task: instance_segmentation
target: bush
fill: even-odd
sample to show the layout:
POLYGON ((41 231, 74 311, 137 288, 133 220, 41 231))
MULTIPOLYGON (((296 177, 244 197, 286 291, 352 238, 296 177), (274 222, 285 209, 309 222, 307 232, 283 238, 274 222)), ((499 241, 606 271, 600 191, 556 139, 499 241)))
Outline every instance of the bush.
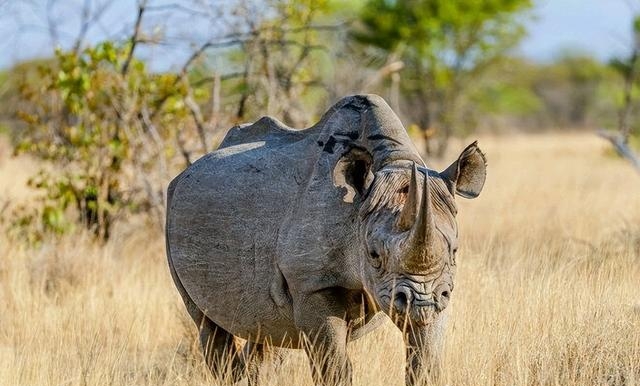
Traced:
POLYGON ((37 215, 20 216, 39 220, 40 229, 62 234, 77 225, 90 229, 100 239, 107 239, 114 220, 119 216, 143 210, 156 214, 155 219, 160 219, 163 206, 162 180, 166 179, 168 158, 175 153, 172 143, 188 112, 183 103, 187 88, 178 74, 151 74, 143 62, 133 58, 130 44, 118 45, 106 42, 78 53, 56 51, 55 62, 39 65, 36 76, 24 76, 19 82, 19 104, 18 115, 24 123, 24 129, 17 133, 16 148, 17 153, 27 153, 51 162, 51 167, 44 168, 30 181, 30 185, 44 192, 37 207, 37 215))

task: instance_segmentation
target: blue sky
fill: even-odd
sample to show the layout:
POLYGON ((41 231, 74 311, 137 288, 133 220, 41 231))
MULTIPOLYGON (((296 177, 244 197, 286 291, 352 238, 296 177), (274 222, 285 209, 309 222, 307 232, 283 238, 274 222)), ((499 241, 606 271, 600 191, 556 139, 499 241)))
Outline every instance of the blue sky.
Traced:
POLYGON ((627 53, 631 44, 631 24, 634 13, 640 13, 640 1, 636 0, 534 0, 535 7, 533 11, 534 19, 529 24, 529 35, 521 44, 517 51, 528 57, 540 61, 550 61, 564 50, 576 51, 590 54, 602 60, 607 60, 616 55, 623 55, 627 53))
MULTIPOLYGON (((607 60, 613 56, 626 54, 631 42, 630 26, 633 13, 640 12, 640 0, 534 0, 533 18, 528 24, 529 35, 516 50, 517 53, 533 60, 544 62, 549 61, 566 50, 590 54, 602 60, 607 60)), ((0 0, 0 53, 0 68, 5 68, 20 60, 33 57, 50 55, 52 46, 46 26, 46 16, 30 9, 21 8, 22 3, 29 0, 0 0)), ((89 40, 95 40, 106 35, 116 37, 133 24, 135 0, 111 0, 112 4, 104 18, 103 24, 88 34, 89 40)), ((165 47, 142 53, 153 60, 159 68, 177 66, 189 53, 165 47)), ((177 15, 162 22, 185 27, 175 35, 189 36, 197 45, 199 31, 189 20, 177 15)), ((67 20, 65 11, 61 10, 56 16, 62 25, 67 24, 61 34, 62 45, 70 45, 69 38, 65 34, 76 30, 77 26, 67 20)), ((66 6, 80 7, 81 0, 63 0, 66 6)), ((202 31, 202 36, 212 31, 202 31)))

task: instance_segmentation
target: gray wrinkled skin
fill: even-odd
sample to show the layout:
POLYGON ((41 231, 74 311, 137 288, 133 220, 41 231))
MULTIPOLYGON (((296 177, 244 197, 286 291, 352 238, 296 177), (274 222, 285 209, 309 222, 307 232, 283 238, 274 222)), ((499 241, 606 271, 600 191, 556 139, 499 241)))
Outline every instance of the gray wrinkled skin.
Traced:
POLYGON ((347 342, 371 330, 386 313, 404 333, 407 346, 407 384, 418 384, 437 377, 447 303, 453 290, 458 239, 454 194, 473 199, 480 193, 486 176, 485 158, 473 142, 448 169, 440 173, 427 169, 400 122, 382 98, 374 95, 357 95, 342 99, 312 127, 298 132, 268 117, 251 124, 232 128, 218 150, 201 158, 172 181, 169 187, 166 231, 169 266, 174 280, 188 310, 198 327, 205 358, 213 373, 220 371, 220 357, 232 358, 235 379, 247 374, 251 385, 256 383, 258 363, 265 350, 280 346, 306 348, 316 384, 351 384, 351 364, 346 351, 347 342), (243 352, 237 352, 234 336, 249 340, 243 352))

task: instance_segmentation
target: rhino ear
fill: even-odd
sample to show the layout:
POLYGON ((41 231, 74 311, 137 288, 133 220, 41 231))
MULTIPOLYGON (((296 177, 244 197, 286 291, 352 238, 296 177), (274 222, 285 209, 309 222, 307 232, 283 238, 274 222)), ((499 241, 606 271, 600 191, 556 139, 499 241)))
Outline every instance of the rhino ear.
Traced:
POLYGON ((441 174, 447 182, 450 190, 452 194, 456 194, 469 199, 478 197, 484 185, 486 177, 486 158, 482 152, 478 147, 476 140, 463 151, 455 162, 454 162, 445 170, 441 174))
POLYGON ((374 177, 371 169, 373 161, 371 154, 365 150, 360 148, 352 148, 344 154, 343 154, 336 164, 333 171, 333 180, 334 186, 347 190, 343 196, 343 202, 353 203, 356 198, 360 198, 364 196, 368 190, 374 177))

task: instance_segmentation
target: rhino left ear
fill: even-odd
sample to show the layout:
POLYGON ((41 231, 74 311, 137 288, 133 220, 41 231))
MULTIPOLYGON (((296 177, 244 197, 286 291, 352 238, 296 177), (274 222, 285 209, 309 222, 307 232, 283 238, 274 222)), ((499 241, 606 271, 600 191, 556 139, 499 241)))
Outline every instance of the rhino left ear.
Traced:
POLYGON ((476 140, 461 153, 458 159, 454 162, 445 170, 441 174, 446 180, 452 194, 457 194, 465 198, 471 199, 478 197, 484 185, 486 177, 486 159, 484 155, 477 145, 476 140))
POLYGON ((335 166, 333 172, 333 185, 344 190, 343 201, 349 203, 353 203, 355 199, 364 197, 370 186, 374 177, 371 169, 373 161, 372 156, 366 150, 359 148, 352 148, 340 157, 335 166))

